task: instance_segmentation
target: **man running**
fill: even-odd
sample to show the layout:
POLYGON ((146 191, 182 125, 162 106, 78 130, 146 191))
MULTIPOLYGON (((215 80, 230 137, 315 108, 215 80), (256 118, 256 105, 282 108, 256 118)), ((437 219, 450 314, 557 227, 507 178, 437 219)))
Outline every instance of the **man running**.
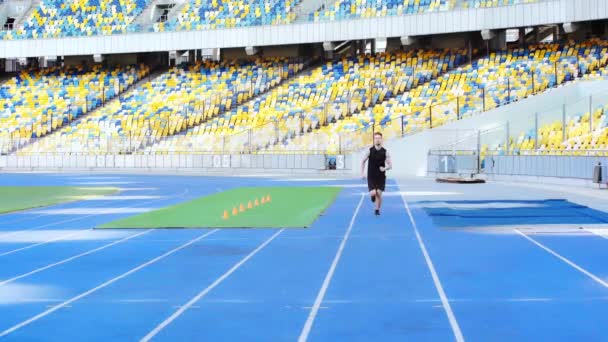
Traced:
POLYGON ((380 210, 382 203, 382 194, 385 190, 386 176, 386 171, 392 169, 392 164, 389 153, 382 145, 383 141, 383 137, 381 133, 377 132, 374 135, 374 145, 366 153, 361 164, 361 173, 363 178, 365 179, 365 174, 364 172, 366 160, 368 163, 368 170, 367 174, 368 186, 372 202, 375 202, 375 215, 380 215, 380 210))

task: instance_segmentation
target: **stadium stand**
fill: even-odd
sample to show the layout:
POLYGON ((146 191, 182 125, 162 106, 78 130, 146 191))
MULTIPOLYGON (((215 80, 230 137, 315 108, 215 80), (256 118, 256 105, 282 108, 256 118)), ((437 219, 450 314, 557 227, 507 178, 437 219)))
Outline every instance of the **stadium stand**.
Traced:
POLYGON ((531 3, 539 1, 537 0, 466 0, 462 2, 462 7, 467 8, 485 8, 492 7, 505 6, 526 3, 531 3))
POLYGON ((391 0, 387 1, 369 0, 339 0, 329 7, 310 14, 310 19, 315 21, 328 20, 333 20, 376 17, 391 15, 400 15, 421 13, 435 11, 443 11, 451 9, 454 7, 455 0, 431 0, 399 1, 391 0))
POLYGON ((242 1, 232 1, 214 0, 210 1, 194 0, 190 0, 173 20, 166 22, 155 23, 152 28, 155 32, 169 30, 198 30, 263 25, 284 24, 291 23, 296 17, 294 9, 301 0, 272 0, 263 2, 250 0, 242 1))
MULTIPOLYGON (((206 152, 333 152, 356 149, 367 143, 372 131, 382 131, 387 138, 409 134, 498 107, 579 78, 602 74, 608 62, 608 43, 601 40, 591 40, 580 43, 531 45, 526 49, 513 49, 496 52, 465 65, 465 52, 452 50, 419 50, 344 58, 314 68, 299 76, 286 80, 305 67, 306 62, 283 59, 259 59, 253 62, 214 62, 176 67, 153 81, 136 89, 131 93, 63 129, 52 137, 29 147, 23 151, 130 152, 144 149, 153 153, 206 152)), ((540 130, 542 148, 571 150, 596 146, 592 137, 588 142, 582 136, 596 134, 583 128, 588 121, 582 113, 573 119, 568 129, 568 143, 559 145, 560 127, 553 124, 540 130)), ((513 138, 510 150, 518 152, 535 148, 534 137, 529 131, 513 138)), ((605 115, 594 113, 598 130, 605 122, 605 115)), ((503 150, 504 146, 484 146, 486 152, 503 150)))
MULTIPOLYGON (((153 22, 148 27, 135 21, 154 1, 148 0, 113 0, 109 1, 89 0, 43 0, 31 12, 24 22, 11 30, 0 31, 0 38, 5 39, 31 39, 118 34, 130 32, 151 31, 157 32, 181 30, 203 30, 263 25, 288 24, 294 22, 297 16, 297 8, 302 0, 270 0, 262 2, 251 0, 215 0, 209 1, 189 0, 165 21, 153 22)), ((456 7, 473 8, 480 8, 502 6, 533 2, 538 0, 350 0, 339 0, 308 15, 308 20, 317 21, 375 17, 412 14, 450 10, 456 7)))
POLYGON ((307 63, 299 58, 267 58, 250 61, 234 61, 220 62, 208 61, 191 65, 183 65, 176 67, 135 89, 131 92, 56 133, 51 139, 44 139, 23 152, 40 151, 60 151, 95 153, 118 152, 132 152, 166 136, 171 135, 210 119, 268 90, 301 70, 307 63))
MULTIPOLYGON (((528 48, 500 51, 461 67, 466 58, 463 51, 414 50, 402 53, 390 53, 341 59, 333 63, 327 63, 290 80, 266 93, 262 93, 303 68, 304 61, 275 60, 223 64, 212 62, 175 68, 116 102, 110 104, 61 131, 60 135, 35 146, 35 150, 77 151, 81 152, 134 151, 145 147, 152 142, 161 142, 147 148, 148 152, 274 151, 334 152, 344 149, 355 149, 367 142, 371 131, 383 131, 387 137, 399 136, 432 127, 504 105, 586 75, 600 72, 608 62, 607 43, 600 40, 592 40, 577 44, 539 44, 528 48), (219 77, 207 77, 200 75, 215 75, 219 70, 219 77)), ((523 134, 512 149, 525 150, 536 145, 523 134)), ((575 129, 573 124, 571 139, 590 132, 575 129)), ((602 122, 603 117, 598 117, 595 122, 602 122)))
POLYGON ((312 136, 301 136, 286 144, 273 146, 273 150, 310 150, 310 144, 315 144, 315 149, 334 151, 338 142, 341 148, 355 149, 367 143, 374 130, 383 131, 388 138, 408 134, 432 127, 437 127, 454 120, 507 104, 575 79, 582 74, 596 70, 608 62, 606 55, 608 43, 600 40, 592 40, 579 44, 544 44, 531 46, 527 49, 517 49, 498 52, 440 76, 409 91, 321 129, 312 136))
MULTIPOLYGON (((608 120, 605 113, 608 108, 606 100, 601 95, 596 101, 591 114, 587 98, 564 108, 560 106, 538 113, 537 117, 533 114, 512 123, 516 127, 530 127, 524 131, 519 131, 509 137, 508 152, 504 143, 496 142, 490 142, 482 146, 481 154, 483 159, 488 155, 502 155, 507 153, 518 154, 528 154, 532 153, 560 155, 565 154, 583 154, 596 150, 606 150, 608 120), (539 125, 537 134, 535 124, 537 120, 539 125)), ((578 53, 581 76, 583 81, 606 79, 608 64, 608 44, 604 41, 595 40, 582 44, 577 44, 574 48, 578 53)))
MULTIPOLYGON (((510 145, 510 151, 515 154, 528 154, 532 151, 541 154, 551 154, 555 155, 570 154, 580 155, 585 154, 589 151, 604 150, 608 149, 608 121, 606 113, 608 110, 608 106, 602 105, 594 109, 592 113, 588 111, 572 115, 567 119, 565 133, 563 127, 563 121, 558 119, 552 120, 546 120, 552 122, 541 125, 538 129, 538 144, 536 141, 536 136, 535 129, 520 133, 516 138, 511 138, 510 145)), ((496 154, 496 149, 500 155, 506 152, 500 150, 500 146, 492 148, 484 146, 484 156, 487 154, 496 154)), ((550 116, 554 117, 562 115, 557 109, 553 114, 559 114, 550 116)))
POLYGON ((89 0, 72 0, 68 1, 58 0, 42 0, 39 6, 33 10, 31 14, 21 27, 13 31, 2 32, 5 39, 27 39, 81 36, 104 35, 126 33, 129 25, 145 8, 149 4, 149 0, 113 0, 109 1, 89 0))
POLYGON ((597 69, 593 70, 589 73, 583 76, 583 80, 589 81, 596 80, 603 80, 608 79, 608 67, 604 67, 597 69))
POLYGON ((335 20, 361 18, 382 17, 386 16, 415 14, 440 11, 447 11, 456 8, 482 8, 503 6, 535 2, 539 0, 465 0, 461 1, 453 0, 338 0, 332 5, 314 12, 309 15, 309 19, 313 21, 335 20))
MULTIPOLYGON (((333 122, 366 108, 428 81, 446 71, 465 62, 466 58, 464 50, 414 50, 406 53, 382 54, 344 58, 333 63, 327 63, 223 115, 153 147, 152 151, 238 151, 245 146, 245 150, 254 151, 267 148, 280 142, 284 143, 294 136, 319 128, 329 122, 333 122)), ((307 145, 306 150, 311 151, 316 149, 314 145, 307 145)))
POLYGON ((17 146, 24 145, 32 139, 42 137, 88 113, 119 94, 149 74, 149 67, 143 65, 111 68, 105 68, 98 64, 91 67, 76 66, 63 68, 57 67, 38 70, 27 70, 8 80, 0 88, 0 138, 3 154, 17 146))

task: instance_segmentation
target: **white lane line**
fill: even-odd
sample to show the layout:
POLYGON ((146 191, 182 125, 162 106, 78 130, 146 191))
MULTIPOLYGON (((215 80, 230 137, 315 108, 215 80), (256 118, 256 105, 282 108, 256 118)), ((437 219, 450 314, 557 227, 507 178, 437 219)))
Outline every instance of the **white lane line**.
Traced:
POLYGON ((217 229, 208 232, 190 241, 140 265, 114 278, 109 280, 98 286, 78 295, 36 315, 1 332, 0 333, 0 337, 3 337, 12 333, 64 307, 68 306, 77 301, 124 278, 175 253, 193 244, 218 231, 217 229))
MULTIPOLYGON (((64 220, 43 225, 20 230, 5 234, 0 235, 0 240, 7 237, 15 235, 21 233, 53 226, 59 225, 65 223, 77 221, 96 216, 104 214, 105 213, 102 212, 78 217, 64 220)), ((182 193, 177 195, 166 198, 162 198, 138 203, 130 206, 122 207, 123 208, 135 208, 141 205, 147 204, 160 201, 160 200, 165 199, 177 197, 182 197, 190 191, 186 188, 182 193)))
POLYGON ((91 254, 95 253, 113 246, 124 242, 136 237, 146 234, 152 231, 152 229, 128 236, 124 238, 105 245, 99 247, 73 256, 51 264, 47 265, 26 273, 1 281, 0 282, 0 287, 12 282, 32 275, 43 271, 69 262, 91 254))
POLYGON ((357 216, 364 199, 364 195, 361 195, 360 200, 352 217, 349 226, 344 235, 331 265, 319 291, 305 324, 298 339, 299 342, 303 342, 307 340, 313 325, 315 319, 317 315, 334 274, 353 227, 357 216))
POLYGON ((115 303, 133 303, 137 304, 142 303, 165 303, 170 301, 167 299, 158 299, 152 298, 144 299, 146 298, 142 299, 121 299, 111 300, 108 302, 115 303))
POLYGON ((36 212, 46 216, 61 215, 103 215, 126 214, 135 214, 148 212, 156 209, 157 208, 143 207, 132 208, 124 207, 88 207, 84 208, 76 208, 54 209, 43 209, 36 212))
POLYGON ((71 179, 76 180, 82 180, 86 181, 91 180, 109 180, 120 179, 124 179, 127 177, 109 176, 83 176, 79 177, 75 177, 71 179))
POLYGON ((404 194, 402 195, 402 199, 410 220, 420 247, 433 280, 435 286, 438 293, 452 329, 455 338, 457 342, 464 342, 464 337, 451 307, 436 270, 420 234, 413 216, 404 194))
MULTIPOLYGON (((47 305, 44 307, 49 308, 50 308, 54 305, 47 305)), ((64 307, 68 308, 71 308, 71 305, 67 305, 64 307)))
POLYGON ((118 188, 121 192, 124 191, 153 191, 158 190, 158 188, 152 187, 120 187, 118 188))
POLYGON ((554 256, 575 269, 584 274, 604 287, 608 288, 608 283, 597 276, 588 271, 575 263, 559 254, 546 246, 517 229, 513 230, 526 239, 545 251, 554 256))
POLYGON ((134 184, 139 182, 129 181, 87 181, 85 182, 79 182, 68 184, 71 185, 81 186, 83 185, 87 186, 88 185, 117 185, 134 184))
POLYGON ((61 235, 58 237, 37 243, 9 251, 0 254, 0 258, 1 257, 9 255, 25 250, 39 246, 58 241, 65 239, 69 237, 75 236, 85 232, 91 231, 90 229, 88 230, 81 230, 67 234, 61 235))
POLYGON ((163 198, 166 196, 152 195, 109 195, 107 196, 69 196, 65 199, 75 200, 92 201, 120 201, 143 200, 163 198))
POLYGON ((281 229, 260 245, 254 250, 242 259, 210 285, 181 307, 146 335, 139 341, 149 341, 157 335, 162 330, 180 316, 187 310, 192 307, 200 300, 237 270, 250 259, 263 249, 279 235, 285 230, 281 229))
POLYGON ((598 229, 584 228, 584 230, 591 233, 595 235, 603 238, 608 239, 608 229, 598 229))

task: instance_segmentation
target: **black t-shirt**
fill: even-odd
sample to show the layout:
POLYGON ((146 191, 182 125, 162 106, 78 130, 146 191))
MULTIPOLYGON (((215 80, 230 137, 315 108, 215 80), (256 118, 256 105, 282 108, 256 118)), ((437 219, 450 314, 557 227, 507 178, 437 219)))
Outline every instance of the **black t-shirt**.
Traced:
POLYGON ((368 167, 368 178, 382 178, 386 177, 385 172, 380 171, 380 167, 385 167, 385 164, 387 156, 387 152, 385 148, 376 149, 376 146, 371 147, 369 152, 368 167))

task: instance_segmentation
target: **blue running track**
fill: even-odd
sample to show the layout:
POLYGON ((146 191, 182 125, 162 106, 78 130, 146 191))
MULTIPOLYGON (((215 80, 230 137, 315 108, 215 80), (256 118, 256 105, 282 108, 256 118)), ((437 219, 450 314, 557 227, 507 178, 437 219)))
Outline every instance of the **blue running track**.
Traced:
POLYGON ((108 198, 75 202, 0 216, 0 341, 435 341, 608 341, 608 236, 586 226, 601 227, 607 214, 543 194, 503 195, 487 184, 478 199, 471 188, 440 185, 422 180, 389 183, 382 216, 375 217, 362 180, 294 180, 259 178, 220 178, 185 176, 66 174, 2 174, 0 185, 49 185, 118 186, 123 191, 108 198), (345 187, 333 205, 309 229, 92 230, 99 224, 244 185, 251 186, 286 185, 294 186, 333 185, 345 187), (563 223, 582 226, 577 230, 542 233, 543 227, 563 223))

